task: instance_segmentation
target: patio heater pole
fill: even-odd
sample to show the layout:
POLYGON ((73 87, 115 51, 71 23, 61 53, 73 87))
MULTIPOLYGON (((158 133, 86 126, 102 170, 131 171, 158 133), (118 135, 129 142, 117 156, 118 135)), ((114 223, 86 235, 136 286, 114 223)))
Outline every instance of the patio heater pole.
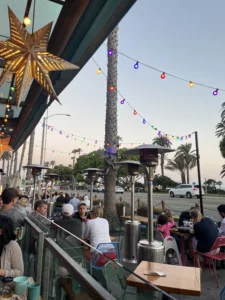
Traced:
POLYGON ((154 172, 153 167, 148 167, 146 166, 148 181, 148 214, 149 218, 148 223, 148 239, 150 243, 154 242, 154 236, 153 219, 153 174, 154 172))
POLYGON ((136 176, 131 176, 131 220, 133 223, 134 219, 134 198, 135 186, 135 182, 136 176))
POLYGON ((90 179, 90 210, 92 210, 93 206, 93 183, 94 179, 92 176, 90 179))
POLYGON ((197 168, 198 176, 199 191, 199 195, 200 203, 201 214, 204 215, 203 203, 202 190, 201 180, 200 163, 199 147, 198 142, 198 133, 196 130, 195 135, 196 151, 197 168))
POLYGON ((36 187, 37 186, 36 181, 36 175, 37 174, 33 173, 34 184, 33 197, 32 207, 34 211, 35 201, 36 187))

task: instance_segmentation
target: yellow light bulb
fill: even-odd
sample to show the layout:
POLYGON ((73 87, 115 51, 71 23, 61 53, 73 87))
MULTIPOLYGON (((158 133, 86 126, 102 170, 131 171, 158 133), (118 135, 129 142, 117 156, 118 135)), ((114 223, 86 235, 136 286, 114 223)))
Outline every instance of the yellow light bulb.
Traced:
POLYGON ((7 115, 4 117, 8 118, 8 115, 7 115))
POLYGON ((101 72, 101 68, 100 68, 95 72, 98 74, 102 73, 101 72))
POLYGON ((195 85, 194 84, 191 80, 189 83, 189 87, 191 88, 195 85))
POLYGON ((27 17, 25 17, 23 21, 24 25, 27 26, 31 25, 31 20, 27 17))
POLYGON ((7 122, 9 120, 5 119, 4 118, 4 122, 7 122))

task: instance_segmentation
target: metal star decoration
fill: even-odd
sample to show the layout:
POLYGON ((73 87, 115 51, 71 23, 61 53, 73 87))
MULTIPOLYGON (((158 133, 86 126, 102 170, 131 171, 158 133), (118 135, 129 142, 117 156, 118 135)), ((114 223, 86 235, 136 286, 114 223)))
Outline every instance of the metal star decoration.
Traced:
POLYGON ((9 138, 0 138, 0 157, 2 156, 4 152, 13 151, 13 149, 9 146, 10 138, 12 137, 7 137, 9 138))
POLYGON ((13 73, 15 73, 16 81, 16 95, 17 105, 18 107, 23 96, 31 82, 34 79, 47 91, 49 95, 59 101, 51 82, 49 75, 49 71, 72 69, 77 69, 78 67, 52 54, 47 52, 48 41, 52 26, 52 22, 42 28, 31 35, 17 18, 10 8, 8 8, 10 28, 10 39, 6 41, 0 41, 0 56, 7 61, 0 77, 0 87, 4 84, 13 73))

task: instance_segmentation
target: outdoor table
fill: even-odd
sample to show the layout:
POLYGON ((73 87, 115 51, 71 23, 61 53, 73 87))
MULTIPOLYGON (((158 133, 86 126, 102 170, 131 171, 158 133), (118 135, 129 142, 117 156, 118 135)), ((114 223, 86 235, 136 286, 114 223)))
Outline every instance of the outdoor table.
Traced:
POLYGON ((170 231, 172 235, 175 235, 180 237, 180 243, 181 257, 182 265, 185 266, 186 266, 185 251, 185 237, 191 237, 193 234, 193 232, 191 231, 185 233, 183 232, 179 232, 177 228, 171 228, 170 231))
MULTIPOLYGON (((138 221, 142 223, 143 224, 148 225, 148 217, 146 217, 135 215, 134 218, 135 221, 138 221)), ((120 217, 126 220, 131 220, 131 216, 122 216, 120 217)), ((154 219, 153 222, 156 223, 157 221, 157 219, 154 219)))
MULTIPOLYGON (((201 272, 200 268, 191 267, 187 267, 157 263, 145 261, 142 261, 135 270, 134 273, 135 273, 156 286, 161 289, 168 293, 172 293, 184 295, 197 296, 201 296, 201 272), (166 273, 166 277, 144 275, 145 272, 157 271, 166 273)), ((134 275, 130 275, 127 279, 127 283, 128 285, 143 289, 154 289, 148 285, 143 281, 139 279, 134 275)))

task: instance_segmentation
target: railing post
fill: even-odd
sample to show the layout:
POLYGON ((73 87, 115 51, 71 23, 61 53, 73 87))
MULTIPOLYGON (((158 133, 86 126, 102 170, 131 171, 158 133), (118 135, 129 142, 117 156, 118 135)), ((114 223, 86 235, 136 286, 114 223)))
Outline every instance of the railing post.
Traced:
POLYGON ((37 248, 37 252, 36 269, 36 277, 35 281, 41 284, 42 272, 43 253, 44 251, 44 236, 45 236, 44 232, 40 231, 38 235, 37 248))
POLYGON ((165 201, 163 199, 161 202, 162 207, 162 211, 165 210, 165 201))
POLYGON ((41 294, 43 299, 49 299, 50 292, 51 286, 51 282, 50 278, 51 276, 51 272, 53 257, 52 252, 46 247, 44 247, 44 251, 43 262, 44 262, 42 272, 42 279, 41 290, 41 294))

